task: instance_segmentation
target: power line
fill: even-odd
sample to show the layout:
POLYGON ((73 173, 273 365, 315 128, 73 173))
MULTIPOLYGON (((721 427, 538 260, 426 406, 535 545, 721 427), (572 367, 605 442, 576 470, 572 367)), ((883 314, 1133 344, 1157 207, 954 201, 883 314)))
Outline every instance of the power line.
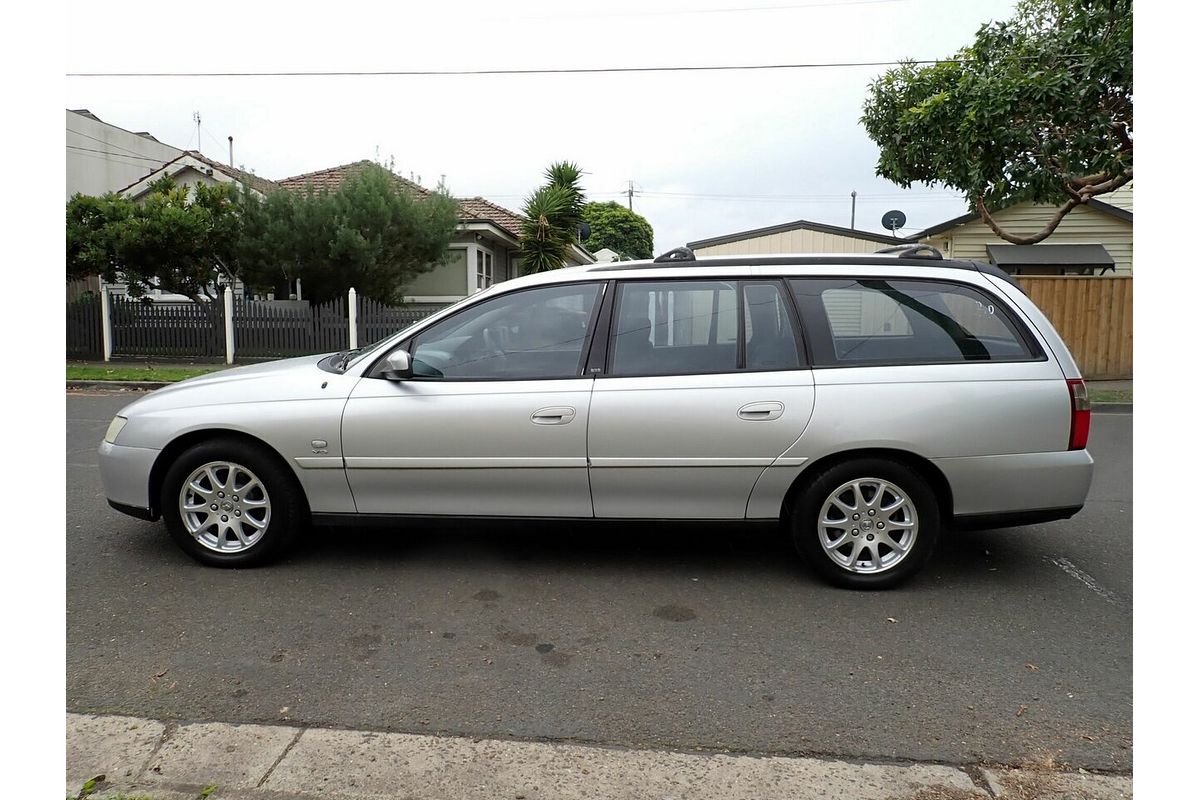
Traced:
POLYGON ((797 4, 736 7, 639 11, 620 11, 550 16, 552 15, 515 17, 507 18, 513 20, 573 20, 578 19, 692 15, 784 11, 814 8, 885 4, 903 2, 905 0, 822 0, 815 2, 797 4))
POLYGON ((132 156, 125 156, 121 154, 108 153, 104 151, 93 150, 86 148, 75 147, 68 145, 67 150, 76 151, 79 156, 98 160, 109 161, 126 165, 146 169, 151 173, 155 170, 145 164, 123 160, 125 158, 132 158, 132 156))
MULTIPOLYGON (((969 59, 950 59, 769 64, 576 68, 485 69, 342 71, 255 71, 233 72, 78 72, 65 74, 70 78, 201 78, 258 77, 420 77, 443 76, 529 75, 554 75, 671 72, 754 71, 847 68, 874 67, 895 67, 903 65, 928 65, 954 63, 967 63, 969 59)), ((1060 61, 1080 57, 1072 54, 1055 58, 1060 61)), ((1037 55, 1019 60, 1041 60, 1037 55)))
POLYGON ((100 153, 114 158, 129 159, 136 159, 149 162, 158 165, 165 164, 167 160, 149 157, 141 156, 134 154, 119 153, 106 150, 87 148, 80 146, 67 144, 67 149, 93 153, 100 153))
POLYGON ((125 151, 134 157, 143 158, 140 154, 135 151, 114 142, 107 141, 73 129, 67 126, 66 131, 73 134, 89 139, 104 145, 113 147, 125 151))

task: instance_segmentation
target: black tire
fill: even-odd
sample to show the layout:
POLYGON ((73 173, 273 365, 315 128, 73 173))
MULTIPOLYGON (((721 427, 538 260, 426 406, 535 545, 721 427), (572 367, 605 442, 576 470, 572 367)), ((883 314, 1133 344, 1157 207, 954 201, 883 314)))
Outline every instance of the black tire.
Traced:
MULTIPOLYGON (((837 586, 856 589, 886 589, 895 587, 911 577, 924 567, 935 549, 941 526, 938 504, 935 495, 925 480, 908 465, 882 458, 862 458, 834 464, 820 471, 799 495, 792 509, 790 523, 794 547, 825 580, 837 586), (825 504, 836 490, 848 483, 865 479, 877 479, 888 482, 906 496, 915 510, 917 524, 915 537, 904 555, 891 566, 884 565, 880 572, 861 573, 835 562, 822 545, 823 532, 819 523, 825 504)), ((890 553, 899 553, 901 549, 889 547, 886 539, 874 540, 877 552, 885 551, 880 561, 890 553)), ((843 558, 852 560, 855 539, 838 549, 843 558)), ((865 541, 868 531, 864 529, 860 532, 865 541)))
MULTIPOLYGON (((188 555, 202 564, 219 567, 249 567, 266 563, 282 555, 293 543, 307 523, 309 516, 303 494, 294 476, 276 455, 259 446, 235 438, 221 438, 202 442, 188 449, 170 466, 164 478, 160 502, 164 520, 170 536, 188 555), (232 463, 247 470, 261 483, 263 495, 252 489, 253 500, 263 496, 269 501, 269 516, 249 507, 250 496, 246 497, 246 517, 256 516, 267 522, 257 539, 247 546, 237 541, 232 532, 218 534, 214 517, 214 530, 203 534, 209 541, 208 547, 189 531, 180 508, 180 500, 185 481, 198 469, 212 462, 232 463), (232 546, 244 548, 231 552, 220 552, 211 548, 218 537, 232 546)), ((194 518, 202 524, 207 524, 207 509, 194 518)), ((217 476, 228 483, 229 475, 218 470, 217 476)), ((241 530, 252 531, 254 526, 246 525, 241 530)), ((224 488, 209 486, 211 481, 202 484, 207 488, 224 488)), ((227 499, 235 497, 230 491, 227 499)), ((226 501, 213 497, 216 502, 226 501)), ((236 512, 242 508, 230 508, 236 512)))

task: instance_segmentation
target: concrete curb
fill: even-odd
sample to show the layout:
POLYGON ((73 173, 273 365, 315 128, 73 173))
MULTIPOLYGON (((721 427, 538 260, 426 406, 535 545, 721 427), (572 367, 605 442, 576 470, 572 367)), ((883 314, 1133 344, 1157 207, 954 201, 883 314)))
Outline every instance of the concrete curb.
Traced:
POLYGON ((265 725, 214 723, 183 724, 123 716, 68 714, 66 790, 73 797, 90 778, 105 775, 92 797, 134 794, 161 800, 193 800, 210 786, 217 786, 210 797, 249 800, 306 800, 313 798, 444 800, 582 800, 651 798, 701 800, 785 800, 971 800, 997 797, 1024 800, 1070 796, 1101 800, 1124 800, 1132 796, 1131 777, 922 764, 859 764, 824 759, 634 750, 559 743, 542 743, 265 725))

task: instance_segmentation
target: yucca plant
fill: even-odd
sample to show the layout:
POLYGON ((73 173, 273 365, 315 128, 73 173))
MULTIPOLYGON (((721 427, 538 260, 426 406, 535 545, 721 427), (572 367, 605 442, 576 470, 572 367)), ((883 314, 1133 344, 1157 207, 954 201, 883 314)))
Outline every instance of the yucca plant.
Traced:
POLYGON ((527 199, 524 210, 525 216, 521 226, 520 260, 525 273, 541 272, 561 268, 565 264, 572 245, 577 241, 585 197, 578 183, 582 173, 577 165, 567 162, 557 162, 548 167, 545 173, 548 182, 527 199))

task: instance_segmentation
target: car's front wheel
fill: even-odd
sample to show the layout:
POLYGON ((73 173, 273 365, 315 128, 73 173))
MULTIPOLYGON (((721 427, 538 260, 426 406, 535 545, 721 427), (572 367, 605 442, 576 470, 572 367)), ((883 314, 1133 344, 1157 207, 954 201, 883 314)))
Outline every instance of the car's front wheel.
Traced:
POLYGON ((297 528, 305 518, 303 501, 294 479, 277 459, 254 445, 234 439, 218 439, 197 444, 183 453, 169 468, 163 483, 161 506, 169 533, 178 545, 197 561, 211 566, 239 567, 256 565, 277 557, 292 543, 297 528))
POLYGON ((824 578, 839 586, 863 589, 892 588, 920 570, 934 551, 940 527, 937 499, 923 478, 905 464, 885 459, 859 459, 834 465, 820 472, 801 494, 791 516, 794 546, 824 578))

